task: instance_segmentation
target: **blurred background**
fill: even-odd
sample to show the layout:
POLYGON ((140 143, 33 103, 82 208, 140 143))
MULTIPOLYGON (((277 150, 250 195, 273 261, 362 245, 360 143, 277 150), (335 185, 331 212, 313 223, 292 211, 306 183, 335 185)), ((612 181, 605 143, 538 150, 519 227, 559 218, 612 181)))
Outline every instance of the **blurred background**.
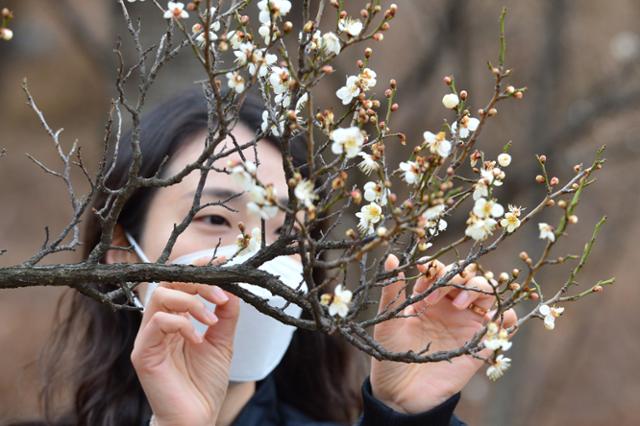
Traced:
MULTIPOLYGON (((355 61, 367 44, 375 49, 370 65, 378 74, 377 92, 381 95, 390 77, 397 79, 399 109, 392 128, 406 132, 410 146, 421 141, 422 131, 438 129, 446 113, 439 101, 447 89, 441 82, 443 75, 454 74, 458 89, 468 89, 473 112, 486 103, 494 86, 485 61, 496 61, 498 46, 498 19, 502 6, 507 6, 507 63, 513 70, 511 84, 529 87, 523 100, 500 103, 498 117, 489 124, 479 145, 492 158, 511 140, 514 159, 500 193, 501 202, 531 206, 545 194, 532 182, 538 171, 533 154, 547 154, 549 172, 566 182, 575 163, 591 163, 596 149, 605 143, 607 163, 576 212, 581 220, 570 229, 571 236, 562 242, 554 255, 579 254, 599 217, 609 216, 583 275, 578 276, 581 290, 606 277, 617 276, 616 285, 567 307, 553 332, 546 330, 539 321, 530 321, 514 338, 511 369, 496 383, 489 382, 482 369, 463 391, 456 413, 471 425, 635 425, 640 423, 640 317, 639 313, 640 291, 636 278, 640 224, 636 219, 640 193, 640 3, 636 0, 564 0, 510 1, 432 0, 398 1, 399 11, 382 43, 367 43, 341 56, 316 105, 336 105, 335 90, 343 84, 346 75, 356 73, 355 61)), ((0 0, 0 6, 14 10, 13 41, 0 43, 0 146, 8 151, 0 161, 0 248, 9 251, 0 257, 0 267, 16 264, 31 256, 42 245, 45 225, 55 234, 67 224, 71 211, 63 183, 47 176, 25 156, 27 152, 55 168, 60 164, 51 142, 24 101, 21 82, 26 77, 36 100, 54 129, 63 127, 62 141, 67 149, 77 139, 88 167, 95 172, 110 100, 114 95, 115 60, 112 49, 120 36, 131 61, 135 55, 117 3, 98 0, 0 0)), ((35 360, 50 331, 58 298, 66 289, 40 288, 0 291, 0 423, 37 416, 38 369, 35 360)), ((202 76, 194 59, 186 52, 163 71, 149 97, 149 106, 193 85, 202 76)), ((543 246, 533 226, 488 260, 497 271, 515 266, 518 252, 524 248, 533 255, 543 246)), ((151 2, 127 4, 133 15, 143 17, 143 42, 150 46, 166 25, 151 2)), ((539 280, 548 295, 565 281, 567 269, 549 269, 539 280)), ((48 257, 44 263, 79 261, 74 252, 48 257)), ((390 154, 399 160, 408 156, 409 149, 398 146, 390 154)), ((297 3, 289 16, 299 29, 297 3)), ((450 222, 450 229, 462 230, 463 220, 450 222)), ((361 2, 347 2, 355 14, 361 2)), ((87 189, 78 173, 77 186, 87 189)), ((549 224, 558 217, 548 214, 549 224)))

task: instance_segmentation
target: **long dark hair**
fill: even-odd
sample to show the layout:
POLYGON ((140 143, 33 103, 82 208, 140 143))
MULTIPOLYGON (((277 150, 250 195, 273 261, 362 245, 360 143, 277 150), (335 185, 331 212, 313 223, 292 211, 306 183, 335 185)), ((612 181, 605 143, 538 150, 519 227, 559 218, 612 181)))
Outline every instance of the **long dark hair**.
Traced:
MULTIPOLYGON (((141 318, 138 311, 114 310, 74 291, 69 304, 64 307, 66 314, 53 336, 46 355, 47 364, 45 386, 42 394, 47 420, 55 424, 100 425, 142 425, 149 421, 151 411, 129 358, 141 318), (61 417, 54 414, 54 397, 66 386, 71 386, 73 407, 61 417)), ((295 333, 289 348, 274 374, 279 399, 317 420, 350 423, 360 410, 359 381, 362 377, 355 353, 343 339, 298 329, 295 333)), ((140 175, 151 176, 157 171, 165 156, 171 156, 182 143, 195 133, 207 128, 207 108, 204 94, 190 92, 173 98, 142 118, 140 125, 140 146, 143 158, 140 175)), ((141 188, 130 197, 117 220, 136 240, 140 241, 146 211, 155 189, 141 188)), ((132 136, 130 131, 121 141, 115 168, 107 184, 110 188, 123 187, 132 157, 130 142, 132 136)), ((263 105, 259 98, 251 95, 247 97, 239 113, 239 121, 253 130, 260 128, 263 105)), ((95 215, 90 215, 85 223, 84 233, 83 259, 87 256, 100 239, 101 227, 95 215)), ((295 144, 294 163, 305 160, 305 143, 295 144)), ((98 209, 106 202, 106 194, 99 194, 93 201, 93 206, 98 209)), ((113 290, 114 286, 99 286, 91 284, 103 291, 113 290)), ((278 144, 275 140, 266 139, 271 143, 278 144)))

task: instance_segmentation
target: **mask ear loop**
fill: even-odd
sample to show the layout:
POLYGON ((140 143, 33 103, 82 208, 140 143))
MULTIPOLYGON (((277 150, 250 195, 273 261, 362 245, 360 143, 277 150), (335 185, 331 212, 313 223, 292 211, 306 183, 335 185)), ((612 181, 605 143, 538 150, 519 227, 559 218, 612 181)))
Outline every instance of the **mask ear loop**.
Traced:
MULTIPOLYGON (((134 249, 134 250, 143 262, 147 263, 151 263, 139 245, 131 235, 125 230, 125 235, 127 239, 134 249)), ((136 295, 137 294, 133 293, 133 302, 136 307, 140 308, 143 313, 144 311, 144 305, 136 295)))

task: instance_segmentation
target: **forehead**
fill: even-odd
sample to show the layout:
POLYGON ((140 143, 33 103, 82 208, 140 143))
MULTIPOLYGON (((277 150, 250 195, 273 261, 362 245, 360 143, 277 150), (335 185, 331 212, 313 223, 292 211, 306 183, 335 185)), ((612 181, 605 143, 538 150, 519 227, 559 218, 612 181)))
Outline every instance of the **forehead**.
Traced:
MULTIPOLYGON (((279 151, 272 142, 262 139, 255 145, 242 150, 242 155, 237 150, 226 156, 215 160, 213 166, 218 169, 224 169, 231 160, 234 164, 242 161, 242 157, 249 161, 256 162, 256 155, 259 162, 258 177, 264 184, 271 183, 280 188, 285 184, 285 176, 282 164, 282 157, 279 151)), ((169 160, 165 174, 167 176, 173 175, 182 170, 189 164, 197 160, 204 148, 207 135, 206 130, 202 130, 186 138, 169 160)), ((214 171, 209 172, 207 180, 207 186, 224 187, 228 189, 240 191, 229 174, 214 171)), ((238 123, 232 131, 238 145, 242 145, 253 140, 256 134, 244 125, 238 123)), ((200 174, 197 168, 183 179, 181 183, 173 186, 182 185, 195 188, 200 178, 200 174)), ((228 137, 216 148, 215 153, 234 149, 233 139, 228 137)))

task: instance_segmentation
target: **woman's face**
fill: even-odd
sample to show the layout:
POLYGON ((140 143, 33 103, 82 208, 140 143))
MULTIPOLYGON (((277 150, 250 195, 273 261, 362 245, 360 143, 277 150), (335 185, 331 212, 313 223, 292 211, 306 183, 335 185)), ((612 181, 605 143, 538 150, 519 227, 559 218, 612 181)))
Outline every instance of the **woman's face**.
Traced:
MULTIPOLYGON (((221 206, 208 206, 197 212, 186 230, 178 236, 168 261, 192 252, 215 247, 220 242, 221 246, 235 244, 239 231, 238 224, 243 222, 248 233, 255 227, 260 227, 260 218, 247 210, 248 194, 245 193, 234 198, 226 203, 233 211, 221 206)), ((175 225, 179 224, 188 213, 200 178, 200 170, 194 170, 177 184, 157 190, 147 210, 140 244, 150 261, 155 261, 160 255, 175 225)), ((258 178, 263 184, 272 183, 282 201, 286 205, 287 189, 281 154, 271 143, 265 140, 258 142, 256 151, 260 162, 257 173, 258 178)), ((224 200, 243 191, 228 174, 210 171, 203 189, 200 204, 224 200)), ((197 159, 203 149, 207 133, 203 130, 184 142, 169 161, 164 176, 172 176, 197 159)), ((266 223, 266 243, 271 243, 277 236, 285 214, 281 212, 266 223)), ((255 136, 246 126, 238 124, 233 132, 239 145, 248 142, 255 136)), ((219 169, 224 168, 229 160, 238 162, 242 160, 238 152, 218 160, 213 165, 219 169)), ((254 148, 248 148, 242 152, 248 161, 256 161, 254 148)), ((228 147, 233 147, 231 139, 225 141, 228 147)))

